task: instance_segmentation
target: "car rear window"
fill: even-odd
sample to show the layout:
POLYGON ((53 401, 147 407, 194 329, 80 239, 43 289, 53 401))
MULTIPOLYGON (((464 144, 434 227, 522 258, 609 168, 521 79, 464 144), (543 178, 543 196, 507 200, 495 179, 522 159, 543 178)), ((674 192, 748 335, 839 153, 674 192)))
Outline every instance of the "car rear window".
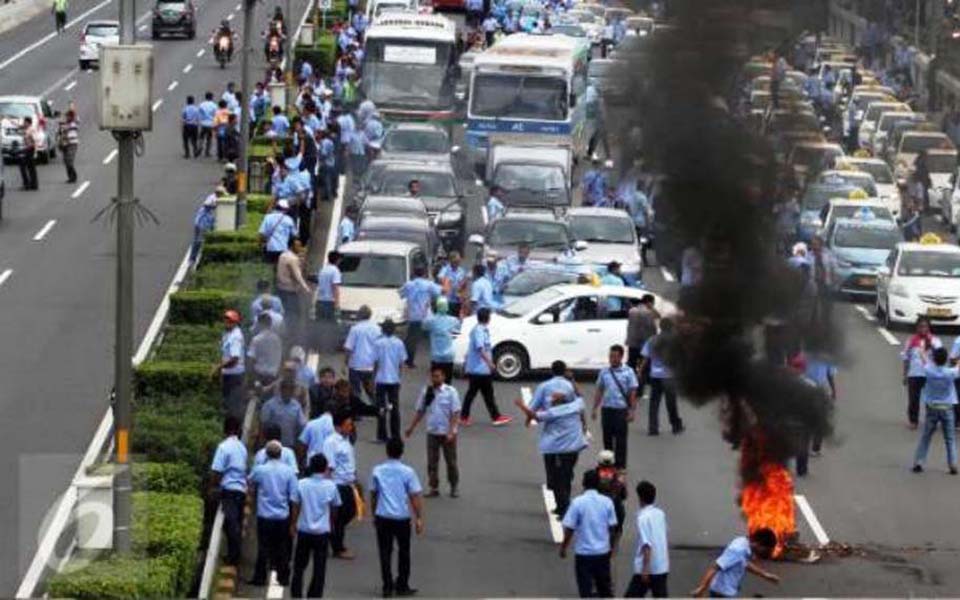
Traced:
POLYGON ((104 37, 119 36, 119 26, 107 25, 91 24, 86 27, 86 35, 94 37, 104 37))

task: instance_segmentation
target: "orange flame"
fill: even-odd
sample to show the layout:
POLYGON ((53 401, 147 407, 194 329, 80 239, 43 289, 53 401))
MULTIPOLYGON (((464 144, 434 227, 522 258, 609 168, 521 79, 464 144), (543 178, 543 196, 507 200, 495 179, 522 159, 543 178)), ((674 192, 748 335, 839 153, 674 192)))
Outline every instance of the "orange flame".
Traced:
POLYGON ((745 464, 754 460, 760 462, 755 471, 760 475, 755 481, 744 482, 740 497, 740 507, 747 521, 748 532, 752 533, 761 528, 769 528, 776 534, 778 542, 773 554, 774 557, 780 557, 787 542, 796 535, 796 529, 793 480, 787 468, 776 462, 764 460, 760 436, 755 433, 743 441, 742 452, 742 460, 745 464))

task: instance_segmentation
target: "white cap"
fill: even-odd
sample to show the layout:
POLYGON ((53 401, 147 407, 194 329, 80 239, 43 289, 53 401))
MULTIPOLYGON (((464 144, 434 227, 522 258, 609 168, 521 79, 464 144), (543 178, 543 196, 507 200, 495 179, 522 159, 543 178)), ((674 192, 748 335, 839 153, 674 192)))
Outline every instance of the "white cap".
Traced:
POLYGON ((215 207, 217 203, 216 195, 210 193, 203 202, 203 206, 208 207, 215 207))
POLYGON ((289 208, 289 202, 285 199, 280 199, 277 203, 277 207, 282 210, 288 210, 289 208))

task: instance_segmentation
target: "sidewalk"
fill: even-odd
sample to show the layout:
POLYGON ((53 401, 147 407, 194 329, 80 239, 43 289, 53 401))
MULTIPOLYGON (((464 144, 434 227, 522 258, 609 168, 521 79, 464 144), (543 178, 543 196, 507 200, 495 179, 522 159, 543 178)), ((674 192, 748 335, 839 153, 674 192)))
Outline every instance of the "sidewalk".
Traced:
POLYGON ((52 5, 52 0, 0 0, 0 33, 3 33, 21 24, 46 11, 49 11, 52 5))

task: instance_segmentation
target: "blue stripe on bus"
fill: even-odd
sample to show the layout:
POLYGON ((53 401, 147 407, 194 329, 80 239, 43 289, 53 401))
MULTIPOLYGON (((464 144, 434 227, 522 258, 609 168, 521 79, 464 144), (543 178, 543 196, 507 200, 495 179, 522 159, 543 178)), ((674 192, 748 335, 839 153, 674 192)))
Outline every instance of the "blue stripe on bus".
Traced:
POLYGON ((472 133, 497 132, 528 133, 538 133, 564 135, 569 135, 572 130, 570 123, 549 123, 530 121, 519 121, 499 119, 468 119, 467 130, 472 133))

